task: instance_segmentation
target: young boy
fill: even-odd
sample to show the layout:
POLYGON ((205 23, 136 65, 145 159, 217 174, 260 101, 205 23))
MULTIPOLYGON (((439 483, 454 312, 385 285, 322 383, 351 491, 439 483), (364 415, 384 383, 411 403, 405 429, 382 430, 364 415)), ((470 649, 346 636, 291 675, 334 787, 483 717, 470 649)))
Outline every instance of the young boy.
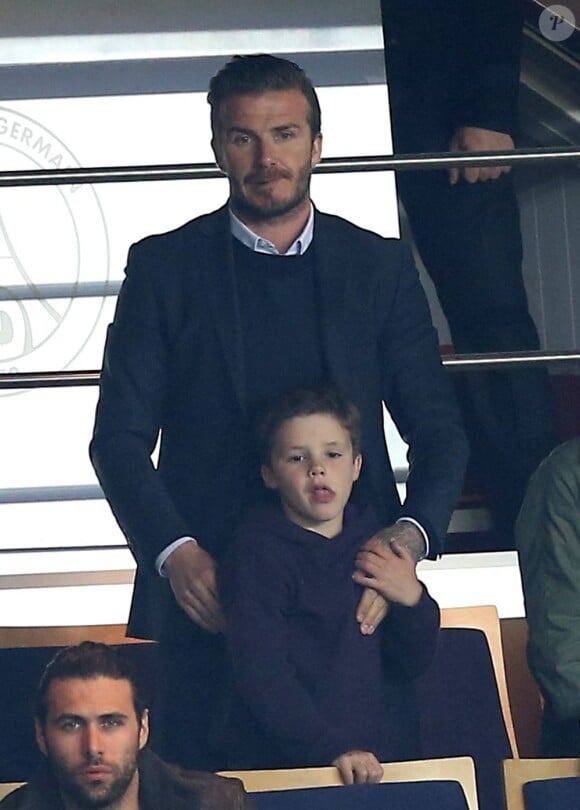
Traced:
POLYGON ((334 390, 296 390, 280 396, 261 420, 258 430, 264 484, 279 495, 280 505, 256 507, 247 517, 219 574, 233 682, 222 743, 231 768, 255 768, 337 765, 346 783, 380 780, 380 760, 412 759, 420 756, 412 678, 427 668, 435 648, 439 625, 439 608, 416 577, 414 561, 403 546, 377 547, 375 552, 358 550, 381 526, 373 511, 348 502, 362 465, 358 411, 334 390), (354 615, 364 586, 372 587, 389 601, 388 615, 373 635, 363 635, 354 615))

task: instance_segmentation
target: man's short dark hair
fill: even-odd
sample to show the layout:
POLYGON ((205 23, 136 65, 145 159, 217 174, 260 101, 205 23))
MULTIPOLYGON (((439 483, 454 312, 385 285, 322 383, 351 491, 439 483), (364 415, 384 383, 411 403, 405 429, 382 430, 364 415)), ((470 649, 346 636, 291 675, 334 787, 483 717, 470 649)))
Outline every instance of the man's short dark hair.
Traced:
POLYGON ((211 125, 213 138, 217 136, 219 129, 219 119, 220 109, 225 100, 231 97, 245 94, 258 95, 268 91, 299 90, 307 100, 309 108, 308 119, 313 139, 321 130, 321 113, 318 98, 312 83, 301 68, 295 62, 266 54, 254 54, 243 56, 236 55, 224 65, 210 81, 207 100, 211 108, 211 125))
POLYGON ((351 441, 353 457, 359 454, 361 450, 360 414, 358 408, 350 402, 335 388, 328 386, 298 388, 287 391, 273 398, 263 405, 256 421, 256 437, 261 463, 269 465, 276 436, 283 423, 296 417, 318 414, 327 414, 333 416, 348 433, 351 441))
POLYGON ((134 674, 119 650, 102 643, 84 641, 79 644, 62 649, 53 657, 46 667, 40 681, 35 700, 34 714, 36 718, 44 727, 48 710, 48 693, 52 682, 56 680, 78 679, 90 680, 100 677, 105 677, 117 680, 125 680, 130 683, 132 690, 133 704, 138 721, 140 721, 146 706, 143 700, 134 674))

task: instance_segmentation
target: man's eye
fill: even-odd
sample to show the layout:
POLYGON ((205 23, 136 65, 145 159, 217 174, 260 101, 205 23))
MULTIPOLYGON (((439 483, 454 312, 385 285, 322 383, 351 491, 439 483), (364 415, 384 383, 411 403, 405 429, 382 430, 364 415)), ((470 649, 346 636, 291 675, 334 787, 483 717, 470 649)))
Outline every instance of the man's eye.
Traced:
POLYGON ((294 131, 292 130, 285 130, 278 133, 278 138, 281 140, 288 140, 294 137, 294 131))
POLYGON ((71 731, 79 729, 81 724, 78 720, 71 719, 61 722, 60 728, 66 731, 71 731))
POLYGON ((105 728, 115 728, 123 725, 123 719, 115 717, 111 717, 109 718, 104 718, 101 723, 101 726, 105 728))
POLYGON ((237 146, 244 145, 250 142, 250 136, 246 134, 239 133, 231 136, 231 143, 237 146))

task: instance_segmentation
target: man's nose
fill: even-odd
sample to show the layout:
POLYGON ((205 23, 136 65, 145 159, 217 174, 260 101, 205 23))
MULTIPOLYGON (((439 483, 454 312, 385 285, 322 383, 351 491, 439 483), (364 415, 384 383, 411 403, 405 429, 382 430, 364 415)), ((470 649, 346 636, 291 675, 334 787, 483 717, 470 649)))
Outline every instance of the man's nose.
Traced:
POLYGON ((277 161, 275 146, 271 141, 259 139, 256 144, 256 150, 255 159, 258 165, 266 167, 275 165, 277 161))
POLYGON ((97 759, 101 757, 103 753, 102 733, 97 724, 91 724, 93 723, 87 725, 85 733, 85 746, 87 755, 92 759, 97 759))

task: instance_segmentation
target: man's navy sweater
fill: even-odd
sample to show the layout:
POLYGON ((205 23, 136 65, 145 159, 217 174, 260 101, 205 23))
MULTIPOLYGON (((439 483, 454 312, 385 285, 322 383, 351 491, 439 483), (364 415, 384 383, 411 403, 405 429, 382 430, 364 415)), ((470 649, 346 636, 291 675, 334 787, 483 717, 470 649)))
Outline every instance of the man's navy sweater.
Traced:
POLYGON ((220 586, 227 622, 227 635, 233 683, 221 741, 231 768, 249 768, 330 765, 337 756, 354 749, 371 751, 381 760, 411 759, 421 756, 412 678, 427 668, 435 649, 439 625, 439 608, 424 589, 420 602, 412 609, 391 603, 387 617, 372 636, 362 636, 355 615, 363 589, 352 581, 356 552, 380 527, 373 510, 347 505, 343 532, 330 540, 289 522, 278 507, 261 507, 249 515, 220 571, 220 586))

